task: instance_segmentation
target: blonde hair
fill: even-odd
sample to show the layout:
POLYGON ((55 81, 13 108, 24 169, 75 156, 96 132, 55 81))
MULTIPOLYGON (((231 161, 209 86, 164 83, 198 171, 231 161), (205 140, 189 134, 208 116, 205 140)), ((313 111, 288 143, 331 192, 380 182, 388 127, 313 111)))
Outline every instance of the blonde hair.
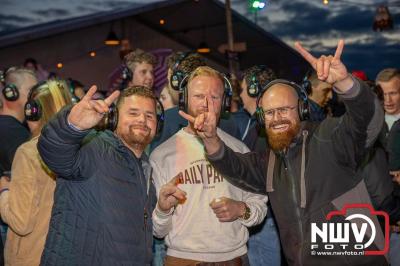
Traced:
POLYGON ((378 83, 380 81, 385 82, 389 81, 393 78, 396 77, 400 79, 400 70, 395 68, 386 68, 379 72, 376 78, 376 83, 378 83))
POLYGON ((34 78, 35 83, 37 82, 37 78, 35 73, 31 70, 26 68, 20 67, 11 67, 5 71, 4 76, 4 80, 6 84, 15 84, 19 90, 24 82, 26 78, 30 76, 33 80, 34 78))
POLYGON ((66 105, 72 104, 72 97, 66 82, 62 80, 47 80, 49 81, 42 82, 33 87, 29 95, 28 100, 34 100, 39 103, 42 111, 40 121, 42 126, 48 122, 52 117, 66 105))
POLYGON ((199 76, 216 77, 214 78, 220 79, 223 85, 225 81, 224 78, 224 77, 221 73, 214 69, 210 67, 206 66, 201 66, 199 67, 198 67, 192 72, 188 78, 187 84, 188 84, 195 78, 199 76))

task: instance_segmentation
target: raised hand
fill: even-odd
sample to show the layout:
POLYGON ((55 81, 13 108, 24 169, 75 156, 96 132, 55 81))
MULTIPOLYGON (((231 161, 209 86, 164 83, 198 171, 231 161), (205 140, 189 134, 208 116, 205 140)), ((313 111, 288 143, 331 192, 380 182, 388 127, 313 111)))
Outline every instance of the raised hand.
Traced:
POLYGON ((111 104, 118 98, 120 93, 119 91, 115 91, 104 100, 93 100, 92 98, 98 88, 96 86, 92 86, 83 98, 75 105, 73 107, 68 117, 68 121, 80 130, 84 130, 92 128, 98 124, 106 112, 108 112, 111 104))
POLYGON ((299 42, 296 42, 295 45, 296 50, 301 54, 303 58, 309 62, 312 67, 316 70, 318 78, 319 79, 328 83, 331 84, 337 83, 343 81, 347 78, 349 78, 348 72, 345 66, 341 61, 341 55, 343 51, 344 45, 344 41, 340 40, 337 46, 336 52, 335 52, 334 56, 330 55, 327 56, 323 55, 317 59, 312 55, 304 48, 303 48, 299 42))
POLYGON ((220 222, 230 222, 234 221, 243 215, 245 211, 245 205, 243 202, 224 197, 222 197, 211 201, 210 206, 218 219, 219 219, 220 222))
POLYGON ((162 211, 166 213, 168 213, 172 207, 176 206, 179 203, 183 203, 186 199, 186 193, 182 190, 177 187, 179 183, 179 176, 176 176, 167 183, 161 187, 159 194, 158 203, 158 208, 162 211))
POLYGON ((216 129, 217 127, 217 121, 216 114, 213 101, 211 97, 207 95, 206 99, 208 111, 201 114, 196 117, 194 117, 182 111, 179 111, 179 114, 193 125, 193 129, 195 130, 197 135, 200 136, 203 140, 217 137, 216 129))

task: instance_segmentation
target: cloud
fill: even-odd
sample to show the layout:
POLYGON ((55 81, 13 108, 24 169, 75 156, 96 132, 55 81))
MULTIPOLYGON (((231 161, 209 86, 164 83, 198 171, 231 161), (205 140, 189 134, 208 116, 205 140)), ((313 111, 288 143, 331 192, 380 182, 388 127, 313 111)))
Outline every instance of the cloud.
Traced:
POLYGON ((48 17, 52 18, 65 17, 69 16, 71 14, 69 10, 54 8, 48 8, 50 9, 46 9, 34 11, 32 12, 40 16, 48 17))
POLYGON ((3 35, 7 33, 17 29, 24 26, 28 26, 35 22, 35 20, 31 18, 14 15, 8 15, 0 14, 0 35, 3 35))

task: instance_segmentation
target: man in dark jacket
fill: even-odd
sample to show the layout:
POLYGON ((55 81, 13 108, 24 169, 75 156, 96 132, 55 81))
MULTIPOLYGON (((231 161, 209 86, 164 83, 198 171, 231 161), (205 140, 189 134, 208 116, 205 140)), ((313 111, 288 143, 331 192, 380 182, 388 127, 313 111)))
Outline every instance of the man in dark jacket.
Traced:
MULTIPOLYGON (((267 86, 260 99, 261 115, 264 119, 270 148, 264 154, 250 153, 240 155, 233 152, 215 136, 215 118, 209 112, 195 118, 182 114, 188 119, 194 121, 198 134, 203 140, 210 162, 234 184, 251 191, 268 195, 277 221, 283 250, 289 265, 384 265, 388 263, 384 256, 344 256, 347 254, 328 255, 313 253, 311 223, 316 223, 320 229, 322 223, 327 223, 326 215, 332 211, 341 210, 346 203, 371 203, 365 184, 360 176, 355 175, 367 149, 374 141, 383 123, 383 112, 371 91, 348 73, 340 58, 344 45, 343 41, 340 41, 334 56, 321 56, 318 60, 297 43, 296 48, 318 73, 318 78, 334 86, 347 106, 347 113, 339 119, 328 118, 319 124, 299 122, 306 115, 299 106, 304 107, 297 94, 295 84, 280 80, 267 86)), ((383 235, 375 215, 371 215, 367 210, 357 209, 357 213, 361 213, 373 222, 377 234, 366 250, 383 250, 383 235)), ((357 242, 354 236, 349 234, 348 246, 354 247, 357 242)), ((334 216, 334 222, 347 222, 343 216, 334 216)), ((371 238, 371 234, 366 233, 362 243, 371 238)), ((337 242, 334 251, 343 251, 337 242)))
POLYGON ((45 247, 42 257, 41 265, 150 265, 152 258, 152 227, 151 216, 156 200, 154 187, 150 179, 151 169, 148 159, 143 151, 155 135, 157 126, 156 99, 150 89, 140 86, 136 86, 124 90, 117 102, 118 112, 118 123, 114 132, 108 130, 99 134, 82 147, 81 142, 91 129, 100 121, 120 92, 116 91, 104 100, 91 100, 97 88, 93 86, 79 103, 72 107, 62 110, 44 129, 38 143, 38 148, 41 156, 48 167, 58 175, 51 220, 45 247))

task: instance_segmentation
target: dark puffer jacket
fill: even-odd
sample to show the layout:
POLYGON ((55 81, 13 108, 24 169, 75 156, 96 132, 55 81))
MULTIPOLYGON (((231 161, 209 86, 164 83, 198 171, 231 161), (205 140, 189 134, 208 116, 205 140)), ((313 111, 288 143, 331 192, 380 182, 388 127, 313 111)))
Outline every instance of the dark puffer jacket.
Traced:
POLYGON ((47 166, 58 175, 50 226, 44 251, 42 256, 41 265, 150 265, 152 258, 152 230, 151 215, 156 201, 154 185, 145 176, 150 176, 150 166, 144 154, 139 160, 111 131, 106 131, 96 136, 82 147, 80 143, 89 131, 79 132, 71 128, 67 123, 67 116, 70 109, 64 109, 44 128, 38 144, 40 154, 47 166))

